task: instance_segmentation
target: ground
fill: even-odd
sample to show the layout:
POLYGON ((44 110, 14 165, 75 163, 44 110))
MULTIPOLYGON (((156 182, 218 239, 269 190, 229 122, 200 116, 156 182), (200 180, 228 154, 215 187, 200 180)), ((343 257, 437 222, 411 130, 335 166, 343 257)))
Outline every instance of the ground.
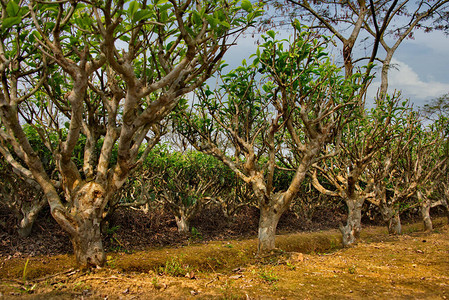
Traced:
POLYGON ((438 219, 435 223, 435 230, 430 233, 422 232, 422 224, 411 224, 404 227, 404 234, 400 236, 390 236, 383 227, 364 227, 361 242, 351 248, 341 249, 340 233, 335 230, 325 230, 318 232, 282 234, 276 237, 279 249, 263 256, 255 256, 256 240, 247 238, 213 241, 193 240, 181 246, 166 246, 127 253, 118 251, 108 253, 108 262, 105 268, 81 271, 74 268, 73 256, 65 254, 49 256, 17 257, 12 256, 4 257, 0 269, 0 298, 47 299, 242 299, 426 299, 449 299, 449 226, 446 219, 438 219))

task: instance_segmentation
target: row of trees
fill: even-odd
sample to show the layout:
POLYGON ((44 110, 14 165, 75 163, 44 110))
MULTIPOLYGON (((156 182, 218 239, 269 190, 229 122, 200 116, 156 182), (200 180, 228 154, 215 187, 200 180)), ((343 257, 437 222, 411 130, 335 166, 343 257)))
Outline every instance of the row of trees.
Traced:
POLYGON ((48 201, 53 217, 70 235, 77 261, 82 265, 104 265, 105 259, 99 225, 107 212, 108 205, 122 187, 131 171, 140 165, 161 136, 161 122, 177 104, 182 96, 201 86, 217 69, 224 54, 241 32, 252 24, 261 11, 249 2, 217 1, 117 1, 108 0, 103 2, 67 1, 50 2, 40 1, 1 1, 2 25, 0 48, 0 69, 2 89, 0 94, 1 152, 16 173, 37 183, 48 201), (23 130, 24 122, 34 128, 51 155, 56 170, 46 170, 43 162, 23 130), (80 165, 74 151, 81 140, 85 142, 80 165), (117 149, 116 161, 112 161, 113 149, 117 149), (143 142, 146 150, 140 151, 143 142))
MULTIPOLYGON (((399 205, 416 194, 427 209, 441 186, 442 173, 446 175, 447 141, 447 119, 441 117, 426 129, 419 121, 417 115, 394 95, 390 98, 382 88, 372 111, 365 108, 366 90, 372 79, 373 62, 389 21, 384 21, 383 31, 376 28, 374 48, 367 67, 357 70, 345 60, 345 75, 331 60, 327 53, 328 38, 293 21, 293 36, 288 40, 277 40, 274 31, 269 31, 249 62, 227 73, 221 62, 224 54, 246 28, 253 25, 262 13, 261 7, 248 1, 122 1, 14 1, 1 1, 2 20, 0 48, 0 154, 15 174, 44 196, 56 221, 69 233, 77 260, 81 266, 104 265, 105 258, 101 237, 101 222, 119 206, 142 205, 151 200, 164 200, 171 207, 180 229, 185 231, 189 220, 201 204, 210 201, 229 202, 243 194, 252 195, 260 211, 259 232, 259 252, 275 248, 275 230, 280 217, 291 205, 309 174, 314 186, 322 193, 343 198, 348 206, 348 222, 342 228, 344 245, 352 244, 360 231, 361 208, 365 199, 379 206, 391 228, 398 228, 399 205), (177 158, 178 168, 168 169, 156 157, 163 154, 162 148, 151 152, 168 131, 178 134, 198 151, 214 156, 216 160, 192 154, 177 158), (193 171, 192 164, 204 158, 211 169, 193 171), (218 86, 210 87, 204 84, 214 73, 218 73, 218 86), (217 169, 226 168, 224 179, 214 175, 217 169), (187 101, 185 96, 193 92, 196 96, 193 101, 187 101), (138 197, 133 189, 140 185, 138 197), (145 172, 137 172, 144 164, 145 172)), ((22 210, 29 225, 44 201, 31 201, 32 209, 22 210)), ((2 184, 4 198, 14 184, 2 184)), ((24 235, 29 229, 24 225, 24 235)))

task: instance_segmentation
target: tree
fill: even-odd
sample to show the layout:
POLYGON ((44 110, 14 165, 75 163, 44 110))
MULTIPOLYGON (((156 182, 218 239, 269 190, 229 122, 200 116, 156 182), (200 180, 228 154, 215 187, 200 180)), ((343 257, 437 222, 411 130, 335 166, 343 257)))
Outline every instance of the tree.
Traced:
POLYGON ((326 151, 327 158, 314 166, 312 173, 312 182, 315 188, 322 193, 329 196, 340 197, 345 201, 348 209, 348 215, 346 225, 340 227, 343 237, 343 245, 348 246, 355 242, 361 231, 362 208, 365 201, 373 196, 373 181, 366 181, 366 172, 377 153, 387 144, 392 142, 396 136, 396 125, 403 111, 398 95, 393 97, 377 98, 374 108, 368 111, 359 107, 354 120, 345 126, 336 142, 335 146, 339 151, 332 155, 335 150, 330 148, 331 152, 326 151), (323 178, 327 184, 334 189, 330 190, 321 183, 319 177, 323 178))
POLYGON ((34 179, 43 190, 54 218, 70 235, 77 261, 81 266, 104 265, 105 259, 100 232, 100 225, 108 204, 125 182, 130 172, 141 164, 160 136, 158 125, 177 104, 181 96, 194 90, 214 73, 222 57, 231 44, 231 34, 237 34, 250 25, 261 12, 245 0, 240 6, 237 2, 220 1, 197 2, 172 0, 167 2, 126 1, 83 2, 62 0, 54 3, 29 0, 28 7, 19 7, 16 1, 2 2, 2 45, 0 49, 2 89, 0 96, 1 140, 8 162, 25 176, 34 179), (31 146, 23 130, 20 116, 26 116, 25 120, 37 129, 41 140, 51 152, 57 171, 50 174, 44 169, 41 159, 31 146), (74 149, 81 140, 86 140, 80 165, 74 155, 74 149), (53 133, 60 137, 56 144, 48 137, 53 133), (4 145, 8 143, 12 146, 16 159, 4 145), (116 161, 112 161, 114 148, 118 150, 116 161), (23 107, 32 108, 25 113, 23 107), (142 153, 141 146, 147 147, 142 153))
MULTIPOLYGON (((3 157, 4 161, 10 165, 15 175, 5 177, 2 185, 4 200, 15 207, 20 213, 20 232, 22 236, 30 233, 35 217, 43 205, 38 196, 32 201, 23 202, 22 199, 17 199, 17 194, 10 194, 11 191, 18 191, 14 181, 25 181, 31 190, 36 190, 38 195, 40 189, 30 170, 22 166, 18 160, 24 161, 24 151, 17 147, 17 141, 11 137, 11 133, 19 123, 18 106, 32 97, 43 84, 43 79, 48 61, 33 52, 34 48, 31 42, 27 40, 27 36, 31 33, 32 25, 27 17, 27 7, 21 7, 14 1, 1 1, 1 16, 0 41, 0 146, 0 153, 3 157), (11 120, 14 125, 10 127, 4 125, 7 120, 11 120), (11 155, 11 150, 16 150, 16 156, 11 155)), ((27 142, 24 147, 34 152, 32 143, 27 142)), ((20 130, 21 137, 26 138, 26 132, 20 130)))
MULTIPOLYGON (((417 192, 431 188, 431 179, 434 178, 439 171, 443 161, 432 159, 433 155, 437 149, 437 142, 423 128, 418 119, 418 114, 414 111, 408 108, 407 116, 398 121, 398 134, 397 138, 383 148, 378 154, 370 167, 369 177, 373 184, 376 197, 370 201, 378 206, 390 233, 393 234, 400 234, 402 230, 401 228, 400 213, 409 207, 421 205, 413 199, 417 192)), ((421 194, 417 195, 421 198, 421 194)))
POLYGON ((357 92, 360 87, 352 77, 347 81, 338 74, 340 70, 331 63, 325 51, 326 39, 320 40, 296 22, 296 31, 292 41, 276 40, 274 31, 270 31, 263 37, 264 42, 257 51, 251 64, 243 62, 241 66, 221 77, 222 84, 214 91, 205 87, 199 95, 199 103, 191 111, 185 110, 180 119, 179 129, 197 149, 217 157, 227 165, 245 182, 250 185, 254 193, 260 212, 258 240, 259 253, 275 248, 275 231, 280 217, 288 207, 299 190, 311 165, 319 159, 320 150, 339 132, 352 107, 359 101, 357 92), (283 189, 275 185, 274 179, 278 170, 287 168, 292 174, 291 180, 283 189))
POLYGON ((344 1, 327 0, 323 1, 293 0, 288 0, 284 2, 278 1, 273 1, 277 9, 288 13, 286 18, 297 17, 307 24, 335 36, 341 44, 341 48, 346 75, 352 74, 354 66, 361 61, 372 62, 376 60, 381 62, 381 95, 385 96, 388 88, 388 72, 391 68, 391 60, 396 50, 405 39, 413 36, 414 31, 421 28, 427 31, 445 29, 434 22, 441 19, 448 9, 449 0, 420 1, 400 0, 389 1, 385 0, 379 1, 370 0, 344 1), (353 57, 354 49, 361 44, 366 56, 353 57), (380 45, 387 53, 383 59, 378 49, 380 45), (388 45, 387 38, 393 40, 393 45, 388 45))
POLYGON ((386 53, 385 57, 379 61, 382 61, 380 94, 385 96, 388 90, 388 72, 392 67, 391 62, 394 54, 403 41, 408 38, 413 37, 413 33, 416 29, 423 28, 426 32, 440 28, 437 26, 432 26, 432 21, 438 18, 439 14, 445 10, 449 9, 449 1, 445 0, 422 1, 414 2, 409 0, 397 1, 380 1, 376 6, 373 0, 370 0, 372 18, 372 22, 366 21, 363 28, 375 39, 374 45, 380 44, 386 53), (388 45, 387 39, 393 39, 393 43, 388 45), (383 13, 381 26, 378 22, 383 13), (388 7, 388 10, 384 7, 388 7))
POLYGON ((20 176, 15 174, 7 164, 2 159, 0 162, 0 176, 2 180, 0 184, 0 203, 3 204, 13 212, 17 219, 18 232, 20 236, 25 237, 29 236, 33 227, 33 225, 40 211, 46 206, 47 202, 43 196, 40 188, 35 181, 28 180, 30 181, 23 180, 20 176))
POLYGON ((353 49, 359 36, 365 21, 369 16, 369 5, 364 1, 358 1, 353 3, 337 1, 314 1, 311 3, 308 1, 301 1, 290 0, 286 1, 287 6, 283 6, 280 2, 275 1, 275 5, 283 10, 291 11, 291 13, 314 28, 321 28, 335 36, 341 42, 344 68, 346 76, 352 76, 354 67, 354 60, 352 56, 353 49), (345 32, 339 28, 342 24, 349 25, 350 27, 348 36, 345 36, 345 32), (315 25, 315 20, 319 22, 315 25))
POLYGON ((155 200, 165 205, 174 214, 179 233, 190 233, 190 223, 195 216, 219 195, 223 193, 232 187, 232 177, 228 168, 214 158, 197 151, 191 151, 182 153, 178 152, 169 152, 167 148, 165 151, 159 151, 150 156, 146 163, 145 172, 151 174, 154 179, 146 183, 147 188, 153 192, 155 200))
POLYGON ((449 218, 449 208, 448 201, 449 197, 448 170, 447 166, 449 157, 449 130, 448 126, 449 108, 449 93, 430 101, 419 109, 426 122, 433 122, 428 126, 427 130, 432 137, 430 139, 436 142, 434 149, 430 154, 431 156, 429 161, 435 162, 444 161, 439 169, 435 171, 433 175, 426 186, 417 191, 417 195, 421 205, 421 212, 426 230, 432 230, 433 226, 430 216, 430 208, 442 205, 445 207, 448 218, 449 218))

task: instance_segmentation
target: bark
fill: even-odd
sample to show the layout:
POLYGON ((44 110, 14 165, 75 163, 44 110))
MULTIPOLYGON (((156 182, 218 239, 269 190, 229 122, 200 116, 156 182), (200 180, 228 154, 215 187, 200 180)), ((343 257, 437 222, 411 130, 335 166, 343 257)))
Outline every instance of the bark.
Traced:
POLYGON ((275 235, 278 222, 281 216, 285 209, 277 209, 272 206, 268 205, 263 205, 260 209, 260 214, 258 234, 258 253, 263 253, 275 249, 275 235))
POLYGON ((388 49, 387 54, 382 66, 381 73, 381 84, 380 88, 379 93, 382 98, 387 94, 388 88, 388 75, 390 68, 391 61, 393 57, 394 52, 395 48, 394 50, 388 49))
POLYGON ((361 230, 361 225, 362 209, 365 199, 364 197, 359 197, 355 195, 346 199, 346 203, 348 208, 348 216, 346 225, 340 227, 340 232, 341 230, 343 236, 342 238, 343 246, 345 247, 349 246, 355 242, 359 238, 361 230))
POLYGON ((446 214, 448 221, 449 224, 449 206, 447 202, 447 200, 444 205, 446 209, 446 214))
POLYGON ((13 175, 6 173, 0 173, 0 178, 2 178, 2 182, 0 184, 0 198, 4 198, 0 200, 0 201, 5 203, 14 213, 18 222, 18 232, 21 237, 26 237, 30 235, 34 223, 40 212, 47 204, 47 200, 43 195, 38 184, 33 180, 29 178, 19 178, 13 175))
POLYGON ((449 224, 449 202, 448 204, 449 196, 449 189, 447 188, 445 188, 445 194, 443 200, 443 205, 446 209, 446 214, 448 221, 449 224))
POLYGON ((433 230, 433 226, 432 221, 430 216, 431 202, 426 196, 425 199, 419 190, 417 193, 418 199, 420 202, 421 206, 420 208, 425 230, 427 231, 431 231, 433 230))
POLYGON ((68 215, 64 210, 56 209, 52 210, 52 214, 56 221, 69 233, 72 242, 77 263, 82 268, 88 268, 94 266, 103 266, 106 260, 101 237, 101 223, 104 206, 107 202, 104 197, 105 193, 104 189, 98 184, 92 182, 83 184, 78 188, 74 192, 71 211, 68 215))
POLYGON ((397 211, 393 208, 383 201, 382 200, 379 207, 381 214, 383 218, 386 223, 389 234, 398 235, 402 234, 402 229, 399 212, 397 211))
POLYGON ((395 235, 399 235, 402 234, 402 227, 399 213, 396 212, 389 220, 388 223, 388 230, 389 234, 395 235))
POLYGON ((189 232, 189 222, 187 217, 183 211, 179 211, 181 212, 177 215, 175 215, 175 218, 178 230, 179 233, 188 234, 189 232))
POLYGON ((101 238, 101 219, 91 215, 88 215, 79 221, 77 228, 76 233, 71 235, 71 239, 77 263, 81 268, 87 268, 93 266, 103 266, 106 260, 101 238))
POLYGON ((41 198, 37 202, 33 201, 28 205, 22 204, 21 213, 21 219, 20 219, 18 232, 21 237, 26 237, 30 235, 34 223, 40 212, 47 204, 45 197, 40 195, 41 198))

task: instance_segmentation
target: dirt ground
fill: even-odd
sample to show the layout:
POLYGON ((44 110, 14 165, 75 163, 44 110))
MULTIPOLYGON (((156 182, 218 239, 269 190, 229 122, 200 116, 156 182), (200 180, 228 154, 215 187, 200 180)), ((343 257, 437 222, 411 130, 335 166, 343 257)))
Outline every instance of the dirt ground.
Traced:
MULTIPOLYGON (((158 207, 145 214, 140 210, 126 209, 118 210, 108 221, 108 228, 103 236, 103 241, 106 251, 113 252, 126 252, 147 249, 151 247, 180 246, 190 244, 192 237, 178 233, 174 217, 163 208, 158 207)), ((19 236, 17 232, 17 220, 13 214, 0 206, 0 258, 10 256, 23 258, 32 256, 53 255, 71 253, 72 249, 68 234, 62 229, 50 215, 49 209, 44 210, 40 215, 33 228, 31 235, 25 238, 19 236)), ((258 210, 253 207, 245 207, 231 220, 226 220, 220 211, 207 209, 194 219, 191 225, 197 230, 196 240, 209 241, 249 237, 256 235, 258 226, 258 210)), ((315 231, 338 227, 343 218, 343 213, 338 211, 317 211, 310 221, 296 216, 291 212, 284 213, 278 225, 278 232, 284 232, 315 231)))
POLYGON ((430 233, 421 232, 422 224, 405 225, 403 236, 389 236, 383 227, 369 227, 364 229, 361 242, 351 248, 341 249, 340 234, 335 230, 310 233, 283 234, 276 237, 280 250, 262 257, 255 257, 256 239, 237 239, 191 243, 183 246, 154 248, 130 253, 109 251, 107 267, 82 272, 73 268, 73 257, 69 255, 22 257, 4 257, 0 269, 0 298, 7 299, 193 299, 387 299, 449 299, 449 227, 446 219, 438 219, 435 223, 435 230, 430 233))

